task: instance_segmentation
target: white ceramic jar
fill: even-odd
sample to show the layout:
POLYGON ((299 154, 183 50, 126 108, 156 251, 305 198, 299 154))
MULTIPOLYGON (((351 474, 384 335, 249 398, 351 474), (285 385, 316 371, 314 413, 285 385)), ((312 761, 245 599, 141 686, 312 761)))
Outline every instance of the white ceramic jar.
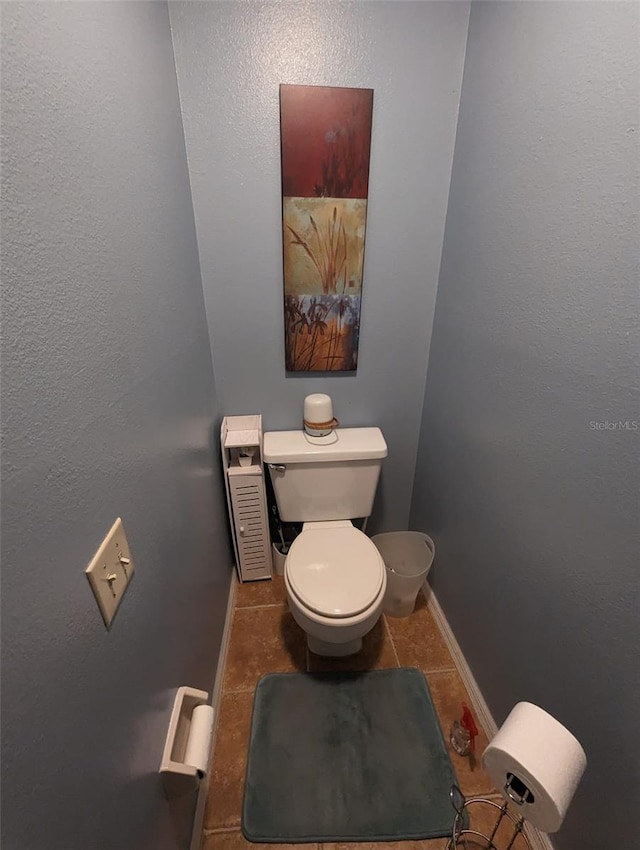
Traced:
POLYGON ((333 414, 333 409, 332 400, 329 395, 320 393, 314 393, 305 397, 303 411, 303 422, 305 431, 310 435, 316 437, 321 437, 330 434, 332 430, 339 425, 338 421, 333 414))

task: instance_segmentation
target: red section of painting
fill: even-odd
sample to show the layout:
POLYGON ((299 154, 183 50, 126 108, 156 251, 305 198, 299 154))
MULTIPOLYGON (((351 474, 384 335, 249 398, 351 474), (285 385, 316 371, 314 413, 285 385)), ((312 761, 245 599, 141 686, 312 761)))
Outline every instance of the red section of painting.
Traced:
POLYGON ((281 107, 282 178, 283 196, 304 198, 321 197, 366 199, 368 195, 368 183, 373 94, 373 90, 327 87, 282 85, 280 89, 281 107))
POLYGON ((287 371, 353 371, 357 368, 367 203, 373 94, 372 89, 360 89, 282 85, 280 89, 283 209, 283 258, 285 309, 285 363, 287 371))

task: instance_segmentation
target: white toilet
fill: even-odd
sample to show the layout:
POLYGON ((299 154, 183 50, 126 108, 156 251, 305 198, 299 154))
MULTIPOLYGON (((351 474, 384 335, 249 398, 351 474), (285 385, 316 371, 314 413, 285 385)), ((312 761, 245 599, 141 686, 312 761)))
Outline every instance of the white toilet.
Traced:
POLYGON ((303 522, 303 529, 290 548, 285 564, 284 577, 291 614, 307 635, 309 649, 319 656, 346 656, 360 651, 363 636, 371 630, 381 614, 386 586, 385 565, 376 547, 364 533, 352 525, 351 519, 368 517, 371 512, 383 458, 387 457, 387 445, 379 428, 355 428, 337 430, 324 437, 312 437, 302 431, 271 432, 264 434, 264 458, 268 466, 281 519, 286 522, 303 522))

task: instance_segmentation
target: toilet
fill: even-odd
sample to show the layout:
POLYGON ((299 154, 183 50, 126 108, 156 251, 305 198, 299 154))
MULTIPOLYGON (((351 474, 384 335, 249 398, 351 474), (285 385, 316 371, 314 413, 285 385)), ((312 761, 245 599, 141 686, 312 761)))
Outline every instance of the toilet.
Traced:
POLYGON ((382 462, 387 455, 387 445, 379 428, 347 428, 332 431, 328 436, 314 437, 302 431, 268 432, 264 434, 264 459, 268 466, 281 519, 286 522, 303 522, 303 529, 291 546, 285 562, 284 577, 289 607, 294 619, 306 633, 310 651, 321 656, 346 656, 358 652, 362 646, 362 639, 373 627, 381 615, 386 586, 386 569, 380 553, 370 539, 351 522, 370 516, 382 462))

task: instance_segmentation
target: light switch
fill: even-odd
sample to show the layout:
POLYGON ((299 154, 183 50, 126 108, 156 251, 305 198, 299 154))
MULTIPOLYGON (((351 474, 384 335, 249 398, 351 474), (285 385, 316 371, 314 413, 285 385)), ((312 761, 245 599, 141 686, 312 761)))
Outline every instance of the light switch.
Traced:
POLYGON ((123 527, 122 520, 118 518, 105 538, 85 571, 103 618, 106 627, 109 628, 122 598, 134 572, 135 567, 123 527))

